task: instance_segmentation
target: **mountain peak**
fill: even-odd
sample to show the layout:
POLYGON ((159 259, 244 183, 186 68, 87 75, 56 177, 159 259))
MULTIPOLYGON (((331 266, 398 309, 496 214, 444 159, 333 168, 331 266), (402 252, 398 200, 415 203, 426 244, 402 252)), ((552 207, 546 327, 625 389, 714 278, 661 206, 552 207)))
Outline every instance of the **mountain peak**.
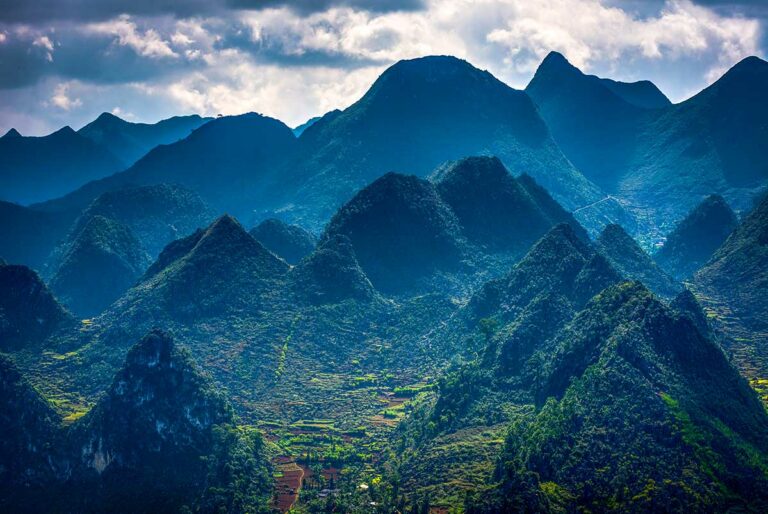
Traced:
POLYGON ((567 59, 563 54, 557 51, 550 51, 547 55, 543 60, 541 64, 544 65, 545 63, 550 66, 557 66, 566 65, 572 67, 571 63, 567 59))
POLYGON ((96 119, 93 123, 100 125, 112 125, 116 124, 131 123, 111 113, 107 112, 102 112, 96 119))
POLYGON ((738 218, 721 195, 710 195, 694 208, 684 219, 679 222, 668 236, 664 245, 654 256, 655 260, 666 270, 679 279, 684 279, 689 277, 709 260, 714 253, 738 225, 738 218))
POLYGON ((706 315, 696 297, 688 288, 684 288, 673 300, 670 304, 671 308, 689 317, 700 332, 705 335, 709 333, 709 327, 706 315))
POLYGON ((105 120, 103 121, 110 120, 118 120, 125 121, 123 120, 117 116, 109 112, 102 112, 97 118, 97 120, 105 120))
POLYGON ((627 232, 619 224, 608 224, 595 242, 599 251, 605 255, 614 267, 628 279, 640 281, 657 294, 668 298, 676 295, 681 289, 679 284, 662 270, 627 232))
POLYGON ((169 243, 139 282, 139 286, 133 288, 123 297, 122 302, 139 302, 144 310, 183 319, 194 317, 211 316, 252 307, 254 303, 263 300, 262 295, 276 287, 276 282, 283 280, 289 268, 288 264, 268 250, 254 238, 231 216, 224 214, 205 229, 201 229, 186 237, 169 243))
POLYGON ((149 258, 136 237, 128 226, 100 215, 93 215, 78 232, 73 232, 68 243, 65 247, 60 263, 50 281, 50 286, 68 307, 76 313, 85 317, 96 315, 109 305, 133 285, 149 264, 149 258))
POLYGON ((716 81, 710 86, 683 103, 699 102, 712 96, 719 98, 719 102, 728 103, 727 107, 721 107, 725 109, 741 108, 741 104, 751 105, 751 102, 758 98, 763 86, 768 82, 768 62, 756 56, 750 56, 740 61, 728 70, 716 81))
POLYGON ((147 335, 134 345, 127 355, 126 360, 126 365, 136 365, 149 368, 158 367, 168 367, 171 363, 174 346, 173 338, 168 334, 159 329, 153 329, 147 335))
POLYGON ((523 252, 557 222, 565 221, 568 215, 563 209, 558 213, 550 210, 546 200, 530 192, 511 175, 501 161, 495 157, 468 157, 439 168, 431 177, 441 197, 451 208, 461 224, 464 234, 469 240, 496 251, 523 252))
POLYGON ((427 71, 435 71, 439 70, 446 71, 457 71, 474 69, 474 67, 466 61, 457 57, 448 55, 433 55, 429 56, 425 56, 412 59, 407 59, 398 61, 387 70, 393 74, 403 73, 408 74, 418 74, 427 71))
POLYGON ((717 194, 713 194, 708 196, 707 196, 697 208, 706 210, 713 209, 721 209, 731 211, 730 207, 726 201, 721 195, 717 194))
POLYGON ((506 177, 511 177, 508 171, 498 157, 492 156, 470 156, 451 162, 446 165, 439 168, 431 175, 430 179, 435 182, 439 183, 454 180, 470 180, 479 179, 493 181, 503 180, 506 177))
POLYGON ((535 74, 536 75, 544 74, 549 75, 575 74, 582 75, 583 73, 576 67, 572 65, 564 55, 556 51, 551 51, 541 62, 535 74))
POLYGON ((738 70, 739 71, 743 70, 764 69, 768 69, 768 62, 756 56, 748 56, 740 61, 732 67, 730 71, 738 70))
POLYGON ((625 230, 620 224, 613 223, 605 226, 605 227, 600 235, 600 238, 605 239, 618 239, 624 241, 634 240, 625 230))
POLYGON ((223 214, 212 223, 208 229, 209 233, 222 232, 246 232, 242 226, 235 218, 228 214, 223 214))
POLYGON ((315 248, 316 241, 313 235, 297 225, 290 225, 276 218, 272 218, 263 221, 249 232, 253 237, 271 251, 291 264, 296 264, 315 248))
POLYGON ((345 235, 335 235, 324 241, 313 253, 299 263, 293 271, 293 282, 294 288, 298 295, 313 304, 337 303, 349 299, 365 302, 378 297, 373 286, 359 265, 351 241, 345 235))
POLYGON ((11 128, 1 137, 6 138, 19 138, 23 136, 15 129, 15 128, 11 128))
POLYGON ((78 134, 73 130, 71 126, 67 125, 52 133, 51 136, 70 136, 78 134))
POLYGON ((431 277, 439 269, 456 268, 459 264, 464 242, 458 220, 432 183, 414 176, 394 173, 388 173, 359 192, 334 215, 328 225, 321 242, 335 235, 345 235, 350 239, 359 263, 376 288, 383 292, 398 292, 420 286, 420 279, 431 277))
POLYGON ((560 223, 555 226, 542 238, 542 242, 555 241, 555 240, 562 241, 568 241, 575 246, 586 249, 586 247, 571 225, 567 223, 560 223))
POLYGON ((220 262, 229 261, 234 265, 243 266, 244 262, 238 263, 238 259, 246 259, 258 269, 265 277, 283 272, 288 268, 287 264, 267 250, 260 242, 253 238, 236 219, 228 214, 224 214, 217 219, 200 235, 196 233, 189 237, 196 241, 189 253, 190 258, 207 260, 212 258, 220 262))

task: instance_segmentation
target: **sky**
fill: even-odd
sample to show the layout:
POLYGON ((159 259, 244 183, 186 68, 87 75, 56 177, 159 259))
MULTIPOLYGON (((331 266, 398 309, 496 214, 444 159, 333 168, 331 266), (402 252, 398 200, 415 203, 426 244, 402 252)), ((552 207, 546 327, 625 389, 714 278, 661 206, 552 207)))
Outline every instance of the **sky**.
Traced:
POLYGON ((686 99, 714 81, 731 66, 748 55, 765 56, 767 47, 768 1, 762 0, 277 0, 0 0, 0 134, 15 126, 23 135, 44 135, 66 125, 78 128, 107 111, 130 121, 151 122, 179 114, 224 115, 253 111, 279 118, 291 127, 330 110, 349 106, 363 94, 383 70, 398 60, 436 54, 452 54, 485 69, 515 88, 524 88, 548 51, 557 50, 583 71, 620 80, 652 79, 674 102, 686 99))

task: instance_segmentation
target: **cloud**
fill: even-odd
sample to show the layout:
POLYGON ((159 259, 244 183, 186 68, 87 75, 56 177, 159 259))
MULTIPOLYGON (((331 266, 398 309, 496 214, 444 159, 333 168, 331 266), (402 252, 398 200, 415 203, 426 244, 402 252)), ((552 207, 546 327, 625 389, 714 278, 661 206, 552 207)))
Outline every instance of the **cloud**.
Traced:
POLYGON ((422 0, 222 0, 134 0, 127 2, 119 0, 0 0, 0 23, 35 23, 55 21, 68 21, 89 22, 109 20, 121 15, 144 16, 162 16, 167 15, 179 18, 202 17, 219 15, 224 16, 231 12, 241 10, 257 10, 274 7, 286 7, 301 13, 322 11, 335 7, 348 7, 375 12, 385 12, 403 10, 415 10, 421 8, 423 4, 422 0))
POLYGON ((596 62, 617 62, 622 59, 642 60, 677 59, 684 56, 695 56, 707 52, 714 52, 719 60, 732 61, 757 52, 759 27, 757 21, 738 18, 725 18, 687 1, 673 1, 668 3, 657 17, 637 18, 618 8, 606 6, 597 1, 554 0, 546 3, 510 2, 506 26, 490 31, 487 36, 488 42, 506 47, 505 61, 520 70, 530 70, 551 50, 562 51, 576 67, 588 69, 596 62))
MULTIPOLYGON (((176 58, 179 55, 171 49, 169 42, 163 39, 156 30, 151 28, 144 31, 139 31, 136 25, 128 15, 121 15, 117 19, 107 22, 88 25, 86 29, 98 34, 107 34, 115 37, 115 41, 120 45, 132 48, 137 53, 142 56, 155 58, 168 57, 176 58)), ((176 37, 177 44, 184 44, 176 37)))
MULTIPOLYGON (((65 111, 77 124, 106 109, 133 113, 137 120, 154 121, 157 117, 193 111, 208 115, 258 111, 294 124, 334 108, 345 107, 360 97, 382 71, 397 60, 432 54, 453 54, 491 72, 514 87, 524 87, 547 52, 557 49, 585 71, 622 80, 651 79, 676 101, 702 89, 742 57, 760 53, 761 20, 704 6, 685 0, 545 0, 456 0, 400 1, 385 9, 383 1, 321 1, 317 2, 241 1, 186 2, 181 12, 178 2, 135 0, 127 13, 119 13, 117 0, 103 0, 87 21, 57 19, 32 23, 0 23, 0 88, 6 89, 0 99, 0 131, 15 118, 35 127, 59 123, 65 111), (45 99, 49 106, 37 114, 44 122, 30 123, 31 113, 11 114, 20 97, 45 99), (66 98, 81 99, 81 106, 51 110, 58 84, 68 84, 66 98), (21 88, 26 93, 5 94, 21 88)), ((84 5, 91 0, 61 0, 56 7, 84 5)), ((0 0, 0 20, 13 16, 1 10, 5 0, 0 0)))
POLYGON ((152 20, 157 26, 145 26, 127 17, 120 17, 112 21, 97 24, 75 25, 66 24, 61 26, 40 28, 24 26, 12 26, 5 30, 6 38, 0 46, 0 89, 31 86, 50 77, 109 84, 154 80, 178 73, 184 73, 202 66, 200 49, 191 49, 177 39, 175 43, 170 35, 182 23, 168 20, 152 20))
POLYGON ((69 111, 82 106, 82 102, 80 98, 74 98, 69 95, 70 84, 63 83, 56 86, 54 93, 50 100, 51 104, 56 107, 65 111, 69 111))

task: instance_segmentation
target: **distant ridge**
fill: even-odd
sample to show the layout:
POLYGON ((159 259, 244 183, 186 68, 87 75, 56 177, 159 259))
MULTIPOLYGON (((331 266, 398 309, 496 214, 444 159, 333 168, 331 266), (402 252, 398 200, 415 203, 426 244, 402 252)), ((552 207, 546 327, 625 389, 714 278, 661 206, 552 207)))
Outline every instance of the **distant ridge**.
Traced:
POLYGON ((0 139, 0 199, 26 204, 47 200, 64 194, 92 180, 103 178, 122 169, 122 162, 107 148, 77 133, 67 126, 46 136, 38 137, 23 137, 14 128, 0 139))
POLYGON ((124 168, 129 167, 154 147, 172 143, 186 137, 195 129, 211 120, 211 118, 203 118, 197 115, 172 117, 153 124, 128 122, 110 113, 104 112, 95 120, 78 130, 78 133, 107 148, 121 160, 124 168))
POLYGON ((588 205, 602 198, 599 189, 583 177, 561 153, 529 97, 523 92, 512 89, 485 71, 480 70, 465 61, 449 56, 431 56, 397 62, 385 71, 360 100, 342 112, 328 113, 300 137, 300 152, 294 169, 288 170, 291 182, 298 187, 298 195, 290 200, 289 215, 300 221, 327 217, 356 191, 388 172, 411 173, 422 178, 442 163, 472 155, 496 155, 513 174, 529 173, 567 209, 588 205))

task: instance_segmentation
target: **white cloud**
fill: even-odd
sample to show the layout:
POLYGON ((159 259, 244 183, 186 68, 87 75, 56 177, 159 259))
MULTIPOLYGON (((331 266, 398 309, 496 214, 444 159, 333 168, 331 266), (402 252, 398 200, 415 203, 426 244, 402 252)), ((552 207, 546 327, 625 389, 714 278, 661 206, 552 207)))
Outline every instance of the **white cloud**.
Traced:
POLYGON ((70 84, 66 83, 62 83, 55 86, 54 93, 49 102, 56 107, 65 111, 69 111, 75 108, 81 107, 83 104, 80 98, 73 97, 69 94, 70 84))
POLYGON ((358 68, 352 71, 322 67, 301 67, 301 76, 297 77, 296 69, 288 69, 274 65, 254 65, 240 53, 227 56, 227 64, 215 70, 192 74, 171 83, 145 89, 146 93, 155 96, 164 96, 177 105, 181 112, 194 112, 211 116, 219 114, 230 115, 253 111, 277 118, 292 126, 303 122, 311 116, 319 115, 336 108, 344 108, 363 94, 382 70, 381 66, 358 68))
MULTIPOLYGON (((587 71, 633 69, 629 72, 666 66, 658 72, 675 72, 675 62, 682 59, 698 60, 701 71, 699 77, 688 77, 689 81, 699 79, 698 86, 705 86, 741 58, 759 52, 760 26, 758 21, 737 17, 726 17, 686 0, 669 0, 656 16, 642 17, 596 0, 431 0, 424 11, 379 13, 339 8, 304 16, 285 9, 272 9, 245 14, 243 20, 249 29, 256 55, 266 52, 279 61, 280 56, 299 59, 309 55, 341 56, 353 60, 391 63, 397 60, 431 54, 450 54, 464 58, 481 67, 486 68, 517 87, 524 87, 543 57, 551 50, 560 51, 577 66, 587 71)), ((671 93, 679 99, 681 90, 690 90, 690 86, 671 93)))
POLYGON ((53 53, 54 47, 52 42, 48 36, 43 35, 35 38, 32 44, 45 50, 46 59, 51 63, 53 59, 53 53))
POLYGON ((738 18, 724 18, 707 9, 697 6, 686 0, 668 2, 658 16, 642 19, 634 17, 618 8, 605 6, 596 0, 552 0, 545 2, 511 1, 506 4, 510 10, 503 26, 488 33, 488 41, 506 48, 506 61, 521 70, 529 70, 533 64, 528 56, 532 55, 537 62, 551 50, 562 51, 576 67, 588 69, 596 62, 615 62, 625 59, 675 59, 686 56, 694 57, 706 52, 714 52, 718 60, 734 61, 758 51, 759 25, 757 21, 738 18))
MULTIPOLYGON (((558 50, 582 70, 622 80, 652 79, 674 100, 680 100, 706 86, 743 57, 760 53, 761 28, 758 21, 741 17, 728 17, 685 0, 669 0, 658 9, 639 16, 623 9, 613 0, 428 0, 424 9, 404 12, 372 12, 344 6, 307 14, 284 8, 244 11, 206 18, 138 17, 121 16, 110 21, 79 26, 87 34, 107 35, 108 44, 122 46, 149 60, 174 59, 175 67, 161 66, 162 71, 145 79, 132 78, 120 85, 91 83, 81 78, 71 89, 48 86, 39 90, 42 99, 75 117, 109 110, 117 104, 135 114, 137 120, 155 121, 158 116, 194 111, 205 115, 234 114, 252 110, 271 115, 293 125, 332 109, 346 107, 359 98, 386 67, 398 60, 433 54, 448 54, 463 58, 519 89, 525 86, 543 57, 551 50, 558 50)), ((54 50, 63 59, 66 42, 63 31, 54 32, 18 24, 0 35, 0 44, 8 37, 28 41, 53 56, 54 50)), ((0 113, 11 109, 0 100, 0 113)), ((57 82, 62 79, 51 74, 46 77, 57 82)), ((93 50, 105 54, 103 45, 93 50)))
POLYGON ((86 27, 91 32, 115 36, 117 44, 131 48, 138 54, 142 56, 154 58, 170 57, 174 58, 179 56, 171 47, 168 41, 163 39, 157 30, 150 28, 143 31, 140 31, 128 15, 123 15, 112 21, 100 23, 91 24, 86 27))

